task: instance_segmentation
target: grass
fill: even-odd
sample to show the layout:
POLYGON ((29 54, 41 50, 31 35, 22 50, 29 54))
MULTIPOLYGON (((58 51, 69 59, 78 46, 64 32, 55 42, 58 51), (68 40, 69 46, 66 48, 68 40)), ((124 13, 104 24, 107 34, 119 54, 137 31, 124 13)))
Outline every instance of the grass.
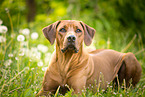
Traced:
MULTIPOLYGON (((2 33, 0 35, 7 39, 6 40, 6 41, 0 43, 0 97, 34 97, 36 93, 40 90, 44 74, 45 71, 47 67, 52 53, 53 53, 54 47, 49 44, 41 33, 37 33, 40 35, 39 36, 36 40, 31 38, 31 33, 27 35, 24 33, 18 33, 18 31, 13 32, 13 27, 10 35, 2 33), (19 35, 23 35, 25 39, 17 39, 19 35), (13 35, 12 37, 10 36, 13 35)), ((117 40, 111 38, 113 38, 114 37, 109 37, 106 39, 102 37, 102 34, 98 33, 97 32, 98 37, 97 35, 94 40, 95 40, 92 46, 94 46, 97 48, 109 48, 124 52, 128 52, 129 51, 135 53, 137 58, 141 64, 143 69, 142 76, 140 81, 135 88, 130 87, 126 89, 125 85, 122 86, 117 88, 117 89, 113 88, 112 84, 109 84, 108 87, 107 91, 106 91, 99 89, 94 94, 93 89, 87 89, 80 94, 81 95, 74 94, 76 95, 72 95, 73 90, 71 90, 63 96, 67 97, 97 97, 107 96, 124 97, 137 97, 135 96, 144 97, 145 95, 145 69, 144 62, 145 64, 145 59, 144 55, 145 55, 144 49, 141 38, 140 37, 136 37, 136 35, 131 39, 133 40, 127 40, 128 35, 120 35, 119 33, 114 36, 118 38, 117 40), (126 42, 129 41, 131 42, 126 42)), ((64 97, 59 94, 59 87, 58 90, 54 96, 57 97, 64 97)), ((115 30, 114 32, 111 33, 115 33, 115 30)), ((12 27, 12 22, 11 25, 12 27)))

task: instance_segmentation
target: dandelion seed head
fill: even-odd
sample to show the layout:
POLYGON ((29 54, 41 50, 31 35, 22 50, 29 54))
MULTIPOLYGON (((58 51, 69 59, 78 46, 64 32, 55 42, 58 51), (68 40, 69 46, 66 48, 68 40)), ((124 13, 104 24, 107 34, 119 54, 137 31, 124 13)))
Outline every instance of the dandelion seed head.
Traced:
POLYGON ((44 53, 46 53, 48 51, 48 47, 42 44, 39 44, 37 47, 38 50, 44 53))
POLYGON ((31 35, 31 37, 33 40, 38 38, 38 33, 37 32, 33 32, 31 35))
POLYGON ((43 66, 43 62, 41 61, 36 64, 39 66, 43 66))
POLYGON ((18 35, 17 38, 17 40, 21 42, 25 40, 25 37, 22 35, 18 35))
POLYGON ((39 59, 41 58, 41 53, 39 52, 36 53, 36 58, 39 59))
POLYGON ((46 71, 47 69, 47 67, 44 67, 43 66, 42 71, 46 71))
POLYGON ((26 28, 22 30, 22 34, 27 35, 29 35, 30 31, 28 28, 26 28))
POLYGON ((21 48, 20 51, 19 56, 24 56, 24 54, 26 51, 25 52, 26 49, 25 48, 21 48))
MULTIPOLYGON (((28 48, 21 48, 20 50, 20 54, 27 56, 28 57, 30 52, 28 48)), ((20 56, 21 56, 22 55, 20 55, 20 56)))
POLYGON ((0 26, 0 33, 4 33, 5 34, 8 30, 6 26, 0 26))

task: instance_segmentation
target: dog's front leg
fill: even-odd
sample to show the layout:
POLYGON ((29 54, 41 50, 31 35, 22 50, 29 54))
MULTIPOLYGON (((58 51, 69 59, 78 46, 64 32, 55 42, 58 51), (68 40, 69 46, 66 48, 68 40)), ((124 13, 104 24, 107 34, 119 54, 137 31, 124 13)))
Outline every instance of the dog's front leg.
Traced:
POLYGON ((43 96, 43 95, 47 96, 55 93, 56 90, 59 85, 57 79, 58 81, 59 76, 57 76, 56 74, 52 74, 55 72, 52 73, 51 70, 50 72, 48 68, 47 71, 45 73, 43 81, 42 88, 38 93, 36 96, 36 97, 39 96, 43 96))
POLYGON ((75 76, 69 79, 69 83, 71 87, 74 91, 74 93, 77 93, 75 94, 80 93, 81 93, 83 89, 85 89, 87 77, 85 76, 79 77, 81 76, 75 76))

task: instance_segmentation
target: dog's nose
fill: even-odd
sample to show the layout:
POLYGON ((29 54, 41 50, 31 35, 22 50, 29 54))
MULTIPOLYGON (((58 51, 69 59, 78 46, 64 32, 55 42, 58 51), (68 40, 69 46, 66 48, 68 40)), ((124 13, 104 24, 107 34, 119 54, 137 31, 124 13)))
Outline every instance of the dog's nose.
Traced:
POLYGON ((77 38, 73 35, 69 35, 67 38, 69 42, 74 42, 76 39, 77 38))

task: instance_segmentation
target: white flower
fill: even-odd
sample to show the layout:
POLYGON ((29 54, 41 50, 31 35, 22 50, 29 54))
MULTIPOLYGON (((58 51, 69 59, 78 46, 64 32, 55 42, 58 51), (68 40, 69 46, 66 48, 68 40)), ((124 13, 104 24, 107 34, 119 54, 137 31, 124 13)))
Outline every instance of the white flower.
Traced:
POLYGON ((39 66, 43 66, 43 62, 41 61, 36 64, 39 66))
POLYGON ((47 69, 47 67, 44 67, 43 66, 42 71, 46 71, 47 69))
POLYGON ((6 33, 8 30, 6 26, 0 26, 0 33, 6 33))
POLYGON ((37 58, 39 61, 41 57, 41 53, 39 52, 37 48, 32 47, 30 51, 29 52, 29 57, 33 60, 34 58, 35 62, 37 58))
POLYGON ((0 26, 3 22, 0 18, 0 26))
POLYGON ((118 94, 114 92, 113 92, 114 95, 118 94))
POLYGON ((106 90, 102 89, 102 93, 103 92, 106 90))
POLYGON ((0 43, 2 43, 6 41, 6 38, 2 36, 0 36, 0 43))
POLYGON ((113 86, 110 86, 111 89, 113 86))
POLYGON ((40 44, 37 46, 37 48, 38 50, 44 53, 46 53, 48 51, 48 47, 44 45, 40 44))
POLYGON ((32 40, 33 39, 37 39, 38 37, 38 33, 37 32, 33 32, 31 35, 32 40))
POLYGON ((19 56, 21 56, 25 54, 25 56, 29 56, 29 49, 27 48, 22 48, 21 47, 19 56))
POLYGON ((18 57, 15 57, 15 60, 18 60, 18 57))
POLYGON ((39 52, 38 51, 36 47, 32 47, 31 50, 32 54, 33 53, 39 52))
POLYGON ((41 57, 41 53, 39 52, 37 52, 35 57, 38 59, 42 58, 41 57))
POLYGON ((7 55, 10 57, 13 57, 13 54, 11 53, 7 55))
POLYGON ((22 30, 22 34, 27 35, 29 35, 30 31, 28 28, 26 28, 22 30))
POLYGON ((34 70, 36 68, 31 68, 31 70, 34 70))
POLYGON ((22 35, 18 35, 17 38, 18 41, 24 41, 25 39, 26 38, 22 35))
POLYGON ((4 66, 8 66, 13 62, 11 61, 13 60, 9 59, 7 60, 6 60, 4 64, 6 65, 4 66))
POLYGON ((33 93, 36 94, 38 92, 36 91, 33 93))
POLYGON ((24 56, 24 52, 23 52, 18 55, 20 56, 24 56))

